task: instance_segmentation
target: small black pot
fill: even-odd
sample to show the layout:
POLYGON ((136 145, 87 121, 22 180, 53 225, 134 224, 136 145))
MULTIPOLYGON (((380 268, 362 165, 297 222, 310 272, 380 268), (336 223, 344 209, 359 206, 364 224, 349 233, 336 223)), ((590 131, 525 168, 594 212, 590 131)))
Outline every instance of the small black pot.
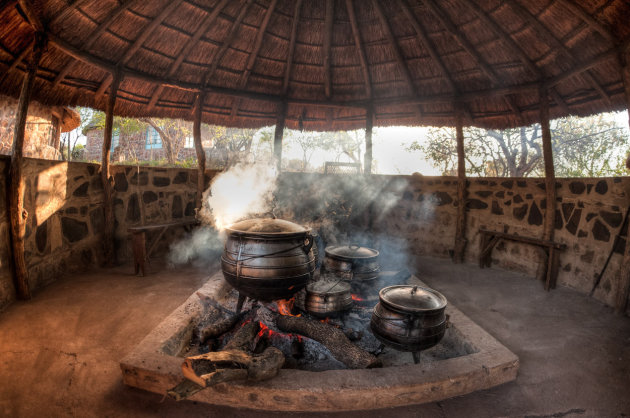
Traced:
POLYGON ((374 307, 370 325, 373 334, 385 344, 402 351, 418 352, 434 346, 443 338, 447 325, 447 319, 444 311, 447 304, 446 298, 438 292, 432 289, 406 285, 384 287, 379 293, 379 303, 374 307))
POLYGON ((308 284, 306 288, 305 308, 311 315, 322 318, 336 316, 351 308, 353 304, 350 285, 346 282, 342 281, 333 282, 323 281, 319 281, 308 284))

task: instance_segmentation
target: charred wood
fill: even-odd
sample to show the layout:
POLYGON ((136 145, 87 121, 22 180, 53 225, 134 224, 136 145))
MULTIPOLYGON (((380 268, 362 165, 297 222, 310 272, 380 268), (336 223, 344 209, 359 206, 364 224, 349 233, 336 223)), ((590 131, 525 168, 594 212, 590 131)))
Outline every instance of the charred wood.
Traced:
POLYGON ((382 366, 381 362, 376 357, 360 348, 351 342, 342 330, 328 324, 302 317, 278 315, 276 319, 276 324, 279 329, 285 332, 299 334, 317 341, 325 346, 330 351, 334 358, 343 363, 349 368, 354 369, 380 367, 382 366))

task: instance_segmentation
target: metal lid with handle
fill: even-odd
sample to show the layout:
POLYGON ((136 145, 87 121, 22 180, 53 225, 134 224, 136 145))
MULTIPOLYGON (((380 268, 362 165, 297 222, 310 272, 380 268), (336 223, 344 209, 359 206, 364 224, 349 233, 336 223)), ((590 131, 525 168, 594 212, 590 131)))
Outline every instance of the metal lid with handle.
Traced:
POLYGON ((418 313, 427 312, 444 309, 447 304, 446 298, 440 293, 432 289, 418 286, 406 285, 396 285, 383 288, 379 291, 379 299, 386 305, 398 311, 413 313, 418 313))

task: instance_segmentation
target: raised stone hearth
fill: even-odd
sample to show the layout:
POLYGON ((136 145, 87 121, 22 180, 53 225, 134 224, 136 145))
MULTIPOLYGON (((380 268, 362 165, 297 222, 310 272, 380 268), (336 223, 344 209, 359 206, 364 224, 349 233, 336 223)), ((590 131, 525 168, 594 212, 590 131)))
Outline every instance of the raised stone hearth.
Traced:
MULTIPOLYGON (((189 398, 194 401, 212 404, 263 410, 292 411, 333 411, 375 409, 432 402, 489 388, 515 379, 519 365, 519 358, 449 303, 446 312, 450 317, 450 336, 468 349, 466 354, 451 358, 431 360, 414 365, 409 354, 409 364, 374 369, 310 371, 290 369, 282 369, 276 378, 258 383, 227 383, 208 388, 189 398)), ((120 363, 125 384, 161 394, 182 381, 181 366, 183 359, 180 354, 188 347, 194 329, 202 318, 205 308, 198 296, 194 293, 188 300, 171 314, 156 328, 120 363)), ((198 291, 224 304, 232 292, 220 272, 209 279, 198 291)), ((410 277, 408 284, 423 284, 416 277, 410 277)))

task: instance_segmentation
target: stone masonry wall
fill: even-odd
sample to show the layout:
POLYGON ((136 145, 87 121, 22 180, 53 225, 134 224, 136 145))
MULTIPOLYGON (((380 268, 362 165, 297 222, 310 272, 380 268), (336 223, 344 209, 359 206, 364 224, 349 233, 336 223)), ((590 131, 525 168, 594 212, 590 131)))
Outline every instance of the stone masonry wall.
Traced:
MULTIPOLYGON (((102 237, 104 224, 103 193, 98 164, 43 160, 26 158, 24 165, 25 187, 25 208, 28 213, 25 241, 25 254, 31 290, 35 291, 53 281, 65 272, 78 271, 101 264, 102 258, 102 237)), ((141 168, 126 166, 112 166, 111 170, 114 181, 114 205, 116 221, 116 250, 119 263, 131 258, 127 229, 129 226, 162 223, 193 217, 196 193, 197 171, 189 169, 175 169, 141 168)), ((16 299, 11 260, 9 226, 6 198, 7 194, 9 158, 0 155, 0 302, 0 311, 16 299)), ((172 230, 161 241, 164 249, 181 231, 172 230)), ((215 174, 209 171, 206 182, 215 174)))
MULTIPOLYGON (((372 176, 369 183, 351 187, 345 198, 336 191, 344 188, 343 184, 356 183, 357 179, 339 177, 331 188, 326 176, 290 173, 280 194, 283 198, 284 212, 316 228, 328 228, 322 220, 331 216, 341 222, 348 221, 354 228, 334 229, 345 239, 357 240, 352 234, 360 235, 369 227, 375 235, 386 236, 391 240, 404 240, 409 254, 449 257, 453 248, 457 205, 457 179, 452 177, 394 176, 372 176), (372 197, 375 203, 366 216, 365 197, 372 197), (356 202, 351 202, 352 191, 358 197, 356 202), (290 203, 290 196, 297 196, 295 203, 290 203), (353 215, 340 213, 354 211, 353 215)), ((557 210, 555 216, 555 240, 567 245, 567 250, 561 252, 558 284, 570 287, 584 293, 590 291, 610 252, 616 235, 620 230, 624 215, 630 201, 630 177, 615 178, 557 179, 557 210)), ((479 228, 501 231, 537 238, 542 237, 545 206, 545 186, 543 178, 469 178, 466 236, 469 242, 466 251, 466 261, 476 264, 480 249, 479 228)), ((500 242, 492 253, 493 266, 522 271, 534 277, 540 264, 540 256, 536 247, 520 243, 500 242)), ((595 299, 614 306, 622 256, 627 241, 624 232, 599 286, 594 294, 595 299)))
MULTIPOLYGON (((52 146, 55 141, 54 134, 55 130, 59 131, 60 127, 60 121, 56 118, 53 119, 52 110, 50 107, 42 105, 37 102, 32 102, 29 107, 26 125, 24 147, 24 157, 39 158, 57 160, 62 159, 59 150, 52 146)), ((17 109, 18 101, 11 97, 0 95, 0 154, 11 155, 15 122, 15 116, 17 109)))

